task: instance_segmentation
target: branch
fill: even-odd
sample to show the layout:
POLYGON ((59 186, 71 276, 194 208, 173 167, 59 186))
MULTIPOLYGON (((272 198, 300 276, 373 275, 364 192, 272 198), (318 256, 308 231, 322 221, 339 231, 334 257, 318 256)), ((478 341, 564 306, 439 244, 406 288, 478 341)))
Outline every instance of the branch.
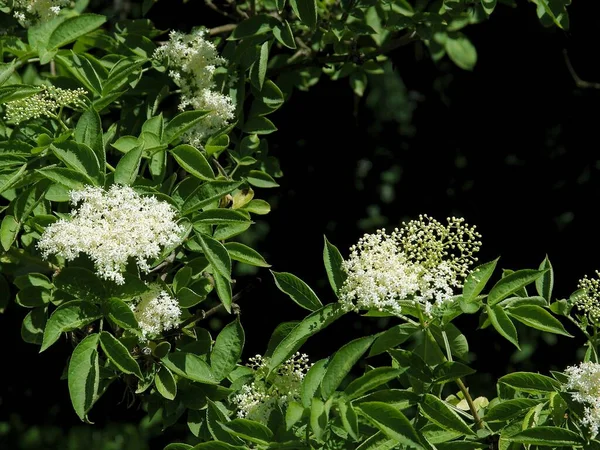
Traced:
POLYGON ((379 48, 370 52, 364 54, 360 53, 354 55, 350 54, 346 55, 317 56, 317 57, 293 64, 288 65, 275 70, 276 73, 299 69, 317 65, 322 66, 335 63, 340 63, 350 61, 361 63, 374 59, 378 56, 385 54, 410 43, 416 40, 416 31, 412 31, 404 35, 385 44, 379 48))
POLYGON ((600 89, 600 83, 596 82, 592 82, 586 81, 581 79, 576 72, 573 67, 567 52, 566 49, 562 51, 564 56, 567 68, 572 77, 575 82, 576 86, 580 88, 585 88, 600 89))
POLYGON ((227 24, 216 27, 209 30, 209 35, 212 36, 224 33, 227 33, 234 30, 237 26, 237 24, 233 23, 229 24, 227 24))

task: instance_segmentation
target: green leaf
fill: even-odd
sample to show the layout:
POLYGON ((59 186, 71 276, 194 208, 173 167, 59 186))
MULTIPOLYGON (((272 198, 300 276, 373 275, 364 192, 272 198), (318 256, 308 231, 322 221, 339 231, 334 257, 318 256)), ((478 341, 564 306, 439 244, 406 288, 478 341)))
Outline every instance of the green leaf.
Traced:
POLYGON ((506 338, 510 342, 516 346, 520 350, 518 339, 517 331, 513 323, 501 306, 491 307, 487 306, 486 309, 488 316, 493 326, 499 334, 506 338))
POLYGON ((137 146, 132 149, 122 157, 115 168, 114 177, 114 182, 117 184, 128 185, 132 185, 135 181, 139 171, 143 150, 142 146, 137 146))
POLYGON ((265 41, 260 48, 259 57, 254 63, 251 68, 250 73, 250 79, 252 83, 258 90, 262 90, 266 75, 268 62, 269 50, 270 41, 265 41))
POLYGON ((231 259, 227 250, 220 242, 205 234, 201 233, 195 233, 198 239, 204 253, 211 265, 214 271, 224 278, 229 281, 231 280, 231 259))
POLYGON ((445 47, 449 57, 457 66, 465 70, 473 70, 474 67, 477 61, 477 52, 475 48, 468 38, 461 33, 448 35, 445 41, 445 47))
POLYGON ((228 279, 222 276, 216 271, 213 275, 215 284, 215 288, 218 296, 222 303, 228 313, 231 313, 232 297, 232 288, 230 279, 228 279))
POLYGON ((323 258, 329 282, 335 294, 337 295, 347 276, 342 267, 343 259, 337 247, 330 243, 324 235, 324 241, 323 258))
POLYGON ((204 147, 206 152, 210 156, 219 153, 228 148, 230 141, 228 134, 221 134, 219 135, 213 135, 209 137, 204 147))
MULTIPOLYGON (((206 299, 206 295, 200 295, 194 291, 186 287, 184 287, 179 289, 177 293, 177 297, 179 304, 181 308, 190 308, 196 305, 206 299)), ((205 279, 205 286, 207 290, 211 287, 210 281, 207 279, 205 279)))
POLYGON ((328 359, 322 359, 313 364, 302 381, 300 390, 301 400, 304 407, 309 407, 320 385, 327 368, 328 359))
POLYGON ((87 414, 97 399, 99 390, 99 361, 97 347, 99 336, 98 334, 91 334, 84 338, 77 346, 73 352, 68 367, 68 386, 71 400, 74 410, 82 421, 89 422, 87 418, 87 414))
POLYGON ((0 227, 0 243, 5 251, 9 250, 16 239, 19 231, 19 224, 12 215, 6 215, 2 220, 0 227))
POLYGON ((361 396, 373 389, 394 379, 404 371, 390 367, 378 367, 367 372, 360 377, 354 380, 348 385, 344 391, 346 398, 350 400, 361 396))
POLYGON ((124 373, 135 375, 141 380, 143 377, 141 370, 137 362, 133 358, 126 347, 110 333, 103 330, 100 334, 100 344, 107 357, 114 363, 116 367, 124 373))
POLYGON ((528 372, 514 372, 500 378, 497 382, 505 384, 519 391, 535 394, 545 393, 549 392, 560 391, 561 387, 560 383, 554 379, 544 375, 528 372))
POLYGON ((481 0, 481 3, 483 8, 485 12, 488 16, 491 15, 495 8, 497 3, 497 0, 481 0))
POLYGON ((173 372, 185 378, 202 383, 209 384, 218 384, 208 364, 199 357, 191 353, 179 351, 168 355, 161 359, 162 364, 168 368, 173 372))
POLYGON ((158 371, 155 378, 155 385, 158 392, 165 398, 169 400, 174 400, 177 393, 177 385, 173 376, 170 370, 165 366, 161 366, 158 371))
POLYGON ((294 328, 298 325, 299 321, 291 321, 289 322, 283 322, 278 325, 272 333, 267 346, 267 349, 264 356, 266 357, 270 357, 277 346, 294 328))
POLYGON ((230 181, 216 180, 203 183, 202 185, 197 188, 186 198, 182 208, 182 213, 185 215, 199 210, 209 205, 215 201, 230 193, 241 185, 242 181, 230 181))
POLYGON ((269 428, 262 424, 248 419, 238 418, 220 425, 225 429, 236 436, 254 443, 266 445, 272 440, 273 434, 269 428))
POLYGON ((293 9, 295 14, 299 17, 301 21, 312 29, 316 28, 317 18, 317 9, 316 0, 290 0, 290 3, 293 9))
POLYGON ((0 194, 13 187, 17 182, 21 180, 23 175, 26 171, 27 167, 27 164, 23 164, 23 165, 7 178, 0 182, 0 194))
POLYGON ((554 24, 560 28, 565 30, 569 30, 569 17, 566 8, 571 2, 571 0, 533 0, 533 3, 538 4, 537 13, 543 26, 550 26, 554 24))
POLYGON ((377 355, 397 346, 403 343, 415 333, 420 330, 420 326, 415 324, 405 323, 396 325, 388 329, 382 333, 378 334, 370 350, 369 357, 377 355))
POLYGON ((99 165, 101 177, 100 184, 104 185, 104 178, 106 162, 106 158, 103 141, 102 126, 101 120, 99 115, 95 109, 91 108, 83 112, 83 113, 79 119, 75 128, 74 136, 77 142, 87 145, 95 154, 99 165))
POLYGON ((435 383, 442 383, 455 380, 476 373, 476 371, 465 365, 459 362, 453 361, 447 361, 437 365, 434 369, 433 374, 435 383))
POLYGON ((217 405, 217 404, 209 399, 207 400, 208 406, 206 410, 206 423, 210 433, 215 440, 220 441, 226 441, 227 443, 238 444, 244 443, 241 439, 231 434, 231 433, 221 426, 221 424, 228 422, 229 418, 224 413, 217 405))
POLYGON ((166 126, 164 130, 162 141, 163 144, 171 144, 184 133, 199 123, 210 112, 208 111, 194 110, 196 111, 186 111, 179 114, 172 119, 166 126))
POLYGON ((58 167, 58 168, 35 169, 35 171, 39 174, 50 180, 62 185, 72 190, 81 190, 87 185, 93 184, 93 181, 87 176, 77 171, 71 169, 58 167))
POLYGON ((265 172, 257 170, 250 170, 246 176, 247 182, 253 186, 261 188, 270 188, 279 187, 279 184, 269 175, 265 172))
POLYGON ((358 416, 351 402, 339 402, 338 406, 340 413, 340 417, 342 421, 344 428, 348 433, 355 441, 359 441, 359 431, 358 416))
POLYGON ((328 326, 346 313, 337 303, 331 303, 312 313, 299 323, 279 344, 274 351, 269 361, 268 366, 270 372, 289 358, 292 354, 298 350, 307 339, 328 326))
POLYGON ((260 116, 256 116, 249 119, 244 125, 242 129, 245 133, 252 134, 268 134, 272 133, 277 130, 274 124, 268 119, 264 117, 260 116))
POLYGON ((553 268, 547 255, 540 265, 538 270, 546 272, 539 278, 535 282, 536 289, 539 295, 543 297, 549 302, 551 301, 552 293, 554 282, 554 277, 553 268))
POLYGON ((488 305, 493 306, 497 303, 513 294, 535 281, 543 275, 546 271, 540 270, 524 269, 509 274, 497 282, 491 290, 488 296, 488 305))
POLYGON ((35 307, 44 306, 49 303, 52 299, 52 292, 42 287, 33 286, 29 286, 19 292, 16 297, 15 302, 21 306, 29 308, 35 307))
POLYGON ((298 305, 310 311, 314 311, 322 307, 323 305, 314 292, 307 284, 293 274, 282 272, 277 272, 271 271, 271 272, 275 279, 275 283, 280 290, 285 293, 298 305))
POLYGON ((518 398, 516 399, 510 399, 496 404, 488 410, 485 415, 484 420, 489 422, 498 421, 506 421, 525 413, 528 410, 534 407, 542 401, 541 399, 518 398))
POLYGON ((271 16, 263 14, 257 14, 239 23, 237 27, 233 31, 230 38, 233 40, 237 40, 267 33, 275 27, 279 23, 278 20, 271 16))
POLYGON ((192 175, 202 180, 212 180, 215 176, 213 170, 201 151, 190 145, 182 144, 171 150, 171 153, 182 168, 192 175))
POLYGON ((238 318, 223 328, 217 337, 210 357, 210 361, 212 372, 217 380, 221 380, 228 376, 236 366, 241 356, 245 339, 244 331, 238 318))
POLYGON ((291 49, 296 49, 296 44, 292 30, 287 20, 284 20, 283 23, 278 24, 273 30, 273 34, 276 39, 282 44, 287 47, 291 49))
POLYGON ((320 398, 316 397, 312 399, 310 410, 310 420, 309 418, 310 427, 316 439, 320 439, 327 425, 328 420, 327 413, 324 402, 320 398))
POLYGON ((372 435, 356 448, 356 450, 392 450, 397 448, 397 443, 394 439, 390 439, 387 435, 380 431, 372 435))
POLYGON ((419 405, 422 413, 425 416, 434 423, 447 430, 452 430, 465 435, 473 435, 475 434, 459 415, 445 402, 430 394, 425 394, 422 401, 419 405))
POLYGON ((229 242, 224 244, 225 247, 230 255, 231 259, 247 264, 254 266, 261 267, 270 267, 271 265, 267 263, 263 257, 257 252, 253 249, 243 244, 236 242, 229 242))
POLYGON ((59 339, 61 333, 78 329, 102 317, 102 313, 98 307, 92 303, 80 300, 73 300, 59 306, 52 314, 48 320, 45 330, 42 344, 40 352, 45 350, 59 339))
POLYGON ((100 301, 106 297, 106 293, 103 282, 92 271, 79 267, 67 267, 62 269, 58 275, 54 279, 54 285, 59 289, 81 300, 100 301))
POLYGON ((483 290, 494 271, 499 258, 498 258, 490 262, 478 266, 469 274, 464 283, 462 297, 464 302, 468 303, 473 301, 483 290))
POLYGON ((368 349, 373 342, 375 338, 374 336, 367 336, 362 338, 356 339, 344 345, 334 354, 329 363, 325 374, 321 383, 321 393, 324 399, 329 399, 360 358, 368 349))
MULTIPOLYGON (((21 336, 24 341, 32 344, 41 345, 43 338, 44 329, 47 322, 47 307, 38 307, 33 309, 24 317, 21 328, 21 336)), ((0 280, 0 288, 2 288, 2 283, 0 280)), ((2 307, 0 304, 0 312, 2 312, 2 307)), ((2 291, 0 289, 0 295, 2 295, 2 291)))
POLYGON ((286 423, 286 430, 289 430, 303 417, 305 408, 302 405, 295 401, 290 401, 287 406, 285 419, 286 423))
POLYGON ((106 301, 105 306, 106 310, 105 315, 117 325, 128 330, 138 330, 139 325, 131 308, 123 301, 115 298, 111 298, 106 301))
POLYGON ((572 446, 585 446, 586 440, 577 433, 563 428, 548 426, 538 426, 540 427, 529 428, 510 436, 503 438, 508 441, 522 444, 553 447, 572 446))
POLYGON ((217 208, 201 212, 194 216, 194 223, 197 227, 198 231, 206 230, 205 225, 212 225, 235 224, 251 222, 248 215, 238 211, 224 208, 217 208))
POLYGON ((568 333, 559 320, 554 317, 545 309, 539 306, 531 305, 525 305, 523 306, 512 307, 507 310, 508 315, 530 327, 539 330, 571 337, 574 337, 568 333))
POLYGON ((192 449, 192 446, 187 444, 179 443, 172 443, 168 445, 162 450, 188 450, 192 449))
POLYGON ((370 422, 387 436, 393 439, 400 444, 410 448, 414 448, 419 450, 424 449, 418 434, 404 414, 392 406, 388 404, 380 402, 366 402, 358 405, 358 409, 370 422))
POLYGON ((89 14, 82 14, 67 19, 56 27, 50 36, 47 46, 48 49, 54 49, 62 47, 74 41, 80 37, 98 28, 105 23, 107 19, 105 15, 89 14))

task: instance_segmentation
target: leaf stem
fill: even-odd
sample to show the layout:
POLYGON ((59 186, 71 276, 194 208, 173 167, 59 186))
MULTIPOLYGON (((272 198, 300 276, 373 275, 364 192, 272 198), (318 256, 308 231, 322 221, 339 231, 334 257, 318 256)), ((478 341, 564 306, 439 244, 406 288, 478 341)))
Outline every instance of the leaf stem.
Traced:
MULTIPOLYGON (((472 414, 478 429, 483 429, 482 419, 478 416, 477 409, 466 387, 461 379, 457 377, 456 382, 466 401, 472 414)), ((453 360, 450 346, 446 331, 442 329, 441 331, 444 342, 445 348, 447 353, 447 357, 448 361, 452 362, 453 360)))

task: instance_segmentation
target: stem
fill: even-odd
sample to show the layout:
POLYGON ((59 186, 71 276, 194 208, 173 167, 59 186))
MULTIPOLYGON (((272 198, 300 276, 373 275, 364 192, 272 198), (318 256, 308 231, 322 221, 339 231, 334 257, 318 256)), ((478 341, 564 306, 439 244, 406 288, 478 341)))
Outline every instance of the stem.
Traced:
POLYGON ((600 89, 600 83, 596 82, 592 82, 586 81, 581 79, 576 72, 573 67, 567 52, 565 49, 563 53, 566 65, 568 70, 572 77, 575 82, 576 86, 580 88, 585 88, 600 89))
MULTIPOLYGON (((477 428, 483 429, 482 421, 477 412, 477 409, 473 402, 472 398, 462 380, 459 377, 456 382, 465 399, 467 403, 475 421, 477 428)), ((447 354, 448 361, 452 362, 453 360, 450 346, 448 338, 446 333, 443 329, 441 330, 444 343, 447 354)))
POLYGON ((212 36, 217 35, 222 33, 226 33, 234 30, 237 26, 237 24, 233 23, 231 24, 227 24, 216 27, 209 30, 209 35, 212 36))
POLYGON ((109 163, 107 162, 104 164, 106 164, 106 168, 108 168, 111 172, 115 172, 116 169, 109 163))
POLYGON ((250 14, 248 15, 252 16, 255 15, 256 11, 256 0, 250 0, 250 14))

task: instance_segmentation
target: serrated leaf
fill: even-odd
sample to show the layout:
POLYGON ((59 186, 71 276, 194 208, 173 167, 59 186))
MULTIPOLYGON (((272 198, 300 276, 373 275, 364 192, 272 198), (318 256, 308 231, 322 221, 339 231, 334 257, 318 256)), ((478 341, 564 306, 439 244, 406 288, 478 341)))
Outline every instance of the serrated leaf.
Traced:
POLYGON ((317 18, 317 9, 316 0, 290 0, 290 3, 294 11, 301 21, 312 29, 316 28, 317 18))
POLYGON ((214 181, 205 182, 197 188, 186 198, 182 208, 182 213, 185 215, 199 210, 207 206, 238 188, 243 183, 240 181, 228 181, 216 180, 214 181))
POLYGON ((141 145, 133 148, 122 157, 115 168, 114 177, 115 184, 130 185, 134 184, 139 171, 143 151, 143 147, 141 145))
POLYGON ((178 352, 171 353, 161 359, 162 364, 168 368, 173 372, 185 378, 202 383, 209 384, 218 384, 208 364, 195 354, 180 351, 178 352))
POLYGON ((139 325, 131 308, 123 301, 115 298, 110 298, 105 302, 106 316, 116 324, 121 327, 128 330, 138 330, 139 325))
POLYGON ((165 127, 162 140, 162 144, 171 144, 185 132, 199 123, 211 111, 194 110, 196 111, 187 111, 180 113, 171 120, 165 127))
POLYGON ((298 305, 310 311, 314 311, 322 307, 323 305, 314 292, 307 284, 293 274, 282 272, 277 272, 271 271, 271 272, 275 279, 275 283, 280 290, 285 293, 298 305))
POLYGON ((58 25, 54 30, 50 36, 47 45, 47 49, 54 49, 62 47, 74 41, 80 37, 98 28, 106 22, 106 16, 94 14, 81 14, 67 19, 58 25))
POLYGON ((403 370, 390 367, 377 367, 367 372, 360 377, 354 380, 348 385, 344 391, 345 397, 350 400, 359 397, 376 388, 394 379, 403 372, 403 370))
POLYGON ((282 44, 287 47, 291 49, 296 49, 296 44, 292 30, 287 20, 285 20, 273 28, 273 34, 276 39, 282 44))
POLYGON ((324 235, 324 241, 323 258, 329 282, 335 294, 337 295, 343 284, 347 276, 342 267, 343 259, 337 247, 330 243, 324 235))
POLYGON ((557 381, 547 376, 535 373, 527 372, 514 372, 500 378, 497 382, 505 384, 517 390, 529 393, 536 394, 559 391, 561 388, 561 384, 557 381))
POLYGON ((211 368, 214 375, 217 380, 221 380, 228 376, 235 367, 240 359, 244 345, 245 335, 239 319, 236 320, 225 326, 218 335, 211 353, 210 360, 211 368))
POLYGON ((509 316, 519 321, 532 328, 551 333, 572 337, 566 330, 559 320, 554 317, 545 309, 539 306, 531 305, 524 305, 522 306, 512 307, 506 310, 509 316))
POLYGON ((236 436, 254 443, 266 445, 272 440, 273 434, 269 428, 258 422, 242 418, 238 418, 231 421, 221 424, 222 427, 236 436))
POLYGON ((214 271, 215 271, 222 277, 229 281, 231 280, 231 259, 227 250, 219 241, 203 233, 195 233, 198 239, 206 258, 208 259, 214 271))
POLYGON ((144 379, 138 363, 133 358, 126 347, 110 333, 103 330, 100 334, 100 343, 103 350, 106 355, 115 365, 118 369, 127 374, 132 374, 136 376, 140 379, 144 379))
POLYGON ((468 303, 474 300, 483 290, 494 271, 499 258, 476 267, 468 276, 464 282, 462 295, 463 301, 468 303))
POLYGON ((165 366, 161 366, 158 371, 155 378, 155 385, 158 392, 165 398, 169 400, 174 400, 177 393, 177 385, 173 376, 170 370, 165 366))
POLYGON ((402 445, 419 450, 424 449, 418 434, 404 414, 392 406, 388 404, 380 402, 366 402, 358 405, 358 409, 370 422, 387 436, 402 445))
POLYGON ((536 289, 538 294, 543 297, 549 302, 551 301, 552 294, 554 282, 554 275, 552 265, 549 259, 547 255, 540 265, 538 269, 545 272, 540 278, 536 279, 535 283, 536 289))
POLYGON ((176 147, 170 151, 180 166, 190 174, 202 180, 212 180, 215 176, 213 170, 201 151, 190 145, 183 144, 176 147))
POLYGON ((444 429, 455 431, 465 435, 474 435, 476 434, 450 406, 435 396, 430 394, 425 394, 422 401, 419 404, 422 413, 433 422, 444 429))
POLYGON ((243 244, 236 242, 229 242, 224 244, 232 260, 235 260, 247 264, 254 266, 261 267, 270 267, 271 265, 267 263, 263 257, 257 252, 253 249, 243 244))
POLYGON ((513 323, 501 306, 489 307, 488 305, 486 309, 489 318, 493 326, 499 334, 506 338, 510 342, 516 346, 520 350, 518 339, 517 331, 513 323))
POLYGON ((545 271, 527 269, 523 269, 509 274, 496 283, 489 293, 487 302, 489 306, 493 306, 500 301, 508 297, 535 281, 545 273, 545 271))
POLYGON ((59 339, 61 333, 74 330, 80 328, 101 318, 102 314, 99 308, 92 303, 86 301, 74 300, 59 306, 52 314, 47 322, 40 352, 45 350, 59 339))
POLYGON ((517 399, 511 399, 495 404, 493 407, 489 408, 485 415, 484 420, 489 422, 496 421, 507 421, 507 420, 518 416, 521 414, 525 414, 525 412, 540 403, 540 399, 519 398, 517 399))
POLYGON ((99 387, 99 362, 97 348, 99 334, 91 334, 84 338, 77 346, 73 352, 68 367, 68 384, 71 401, 74 409, 81 420, 87 422, 87 414, 97 399, 99 387))
POLYGON ((507 441, 529 445, 545 446, 550 447, 577 446, 579 447, 585 445, 586 441, 583 437, 573 431, 562 428, 549 426, 538 426, 540 427, 529 428, 510 436, 504 437, 507 441))

